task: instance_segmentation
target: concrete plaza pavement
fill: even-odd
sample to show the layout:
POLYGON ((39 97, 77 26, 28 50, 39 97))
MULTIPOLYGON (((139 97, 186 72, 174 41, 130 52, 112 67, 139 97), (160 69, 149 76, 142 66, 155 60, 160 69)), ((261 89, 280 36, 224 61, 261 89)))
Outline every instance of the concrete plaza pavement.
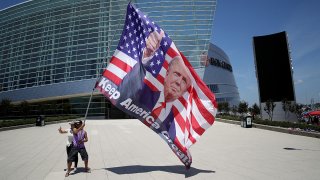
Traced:
POLYGON ((302 179, 315 180, 320 178, 320 139, 253 128, 243 128, 238 125, 217 122, 203 134, 199 141, 190 150, 193 157, 192 167, 187 173, 183 165, 166 144, 160 137, 137 120, 87 120, 85 128, 88 132, 89 140, 86 145, 89 156, 89 165, 92 171, 91 173, 84 173, 84 165, 79 155, 79 170, 65 179, 66 157, 66 152, 65 148, 66 136, 58 133, 58 127, 69 128, 69 123, 53 124, 42 127, 33 127, 4 131, 0 132, 0 180, 20 180, 24 179, 33 180, 43 179, 48 180, 71 179, 84 180, 155 179, 197 179, 246 180, 250 179, 257 180, 283 179, 298 180, 302 179))

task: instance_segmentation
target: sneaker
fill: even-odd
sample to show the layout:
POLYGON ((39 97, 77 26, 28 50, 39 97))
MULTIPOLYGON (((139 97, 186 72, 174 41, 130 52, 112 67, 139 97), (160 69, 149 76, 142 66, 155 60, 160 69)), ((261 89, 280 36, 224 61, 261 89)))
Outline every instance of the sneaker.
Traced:
POLYGON ((67 177, 71 174, 70 173, 68 170, 65 175, 65 177, 67 177))
POLYGON ((89 168, 87 168, 86 171, 87 173, 91 173, 91 169, 89 168))

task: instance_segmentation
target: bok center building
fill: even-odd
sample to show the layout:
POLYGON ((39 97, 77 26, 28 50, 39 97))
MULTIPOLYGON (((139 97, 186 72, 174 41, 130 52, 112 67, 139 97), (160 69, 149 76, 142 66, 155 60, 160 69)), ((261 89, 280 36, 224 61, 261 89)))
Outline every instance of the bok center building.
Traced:
MULTIPOLYGON (((26 100, 30 105, 32 114, 75 114, 84 115, 93 89, 96 81, 100 76, 117 46, 123 27, 128 0, 29 0, 0 10, 0 100, 7 99, 13 104, 18 104, 26 100)), ((132 0, 134 4, 162 27, 166 33, 170 35, 180 51, 186 56, 195 69, 203 69, 199 71, 203 76, 204 81, 209 83, 209 87, 218 95, 223 92, 223 85, 213 84, 209 78, 216 75, 205 70, 211 67, 202 68, 201 55, 208 52, 216 4, 216 0, 207 0, 161 1, 157 2, 150 0, 132 0)), ((88 116, 101 116, 105 118, 126 118, 126 115, 113 106, 98 92, 94 91, 88 116)), ((233 80, 230 84, 235 84, 233 80)))
POLYGON ((212 92, 214 92, 216 99, 218 103, 224 102, 228 102, 229 107, 238 106, 240 102, 240 97, 238 89, 233 73, 233 69, 229 58, 225 52, 215 44, 210 43, 207 57, 202 59, 201 62, 204 67, 197 69, 198 74, 199 74, 212 92))

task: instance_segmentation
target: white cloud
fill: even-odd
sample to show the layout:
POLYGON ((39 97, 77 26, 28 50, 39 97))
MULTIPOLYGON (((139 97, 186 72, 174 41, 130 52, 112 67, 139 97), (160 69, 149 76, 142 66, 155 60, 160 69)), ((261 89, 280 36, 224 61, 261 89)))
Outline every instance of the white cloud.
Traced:
POLYGON ((303 82, 303 80, 299 79, 297 80, 295 80, 294 84, 296 85, 304 83, 303 82))

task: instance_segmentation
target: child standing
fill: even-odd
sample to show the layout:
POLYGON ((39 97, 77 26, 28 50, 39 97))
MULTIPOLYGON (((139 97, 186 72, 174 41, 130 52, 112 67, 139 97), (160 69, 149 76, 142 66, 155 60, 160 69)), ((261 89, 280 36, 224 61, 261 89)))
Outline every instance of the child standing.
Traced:
MULTIPOLYGON (((59 133, 63 134, 67 134, 66 148, 67 156, 68 158, 70 153, 70 152, 73 145, 73 128, 75 128, 75 126, 73 122, 68 123, 70 124, 70 129, 68 129, 66 130, 61 128, 61 125, 59 129, 58 128, 59 133)), ((78 170, 77 169, 78 159, 78 155, 76 154, 74 158, 74 171, 78 170)))

